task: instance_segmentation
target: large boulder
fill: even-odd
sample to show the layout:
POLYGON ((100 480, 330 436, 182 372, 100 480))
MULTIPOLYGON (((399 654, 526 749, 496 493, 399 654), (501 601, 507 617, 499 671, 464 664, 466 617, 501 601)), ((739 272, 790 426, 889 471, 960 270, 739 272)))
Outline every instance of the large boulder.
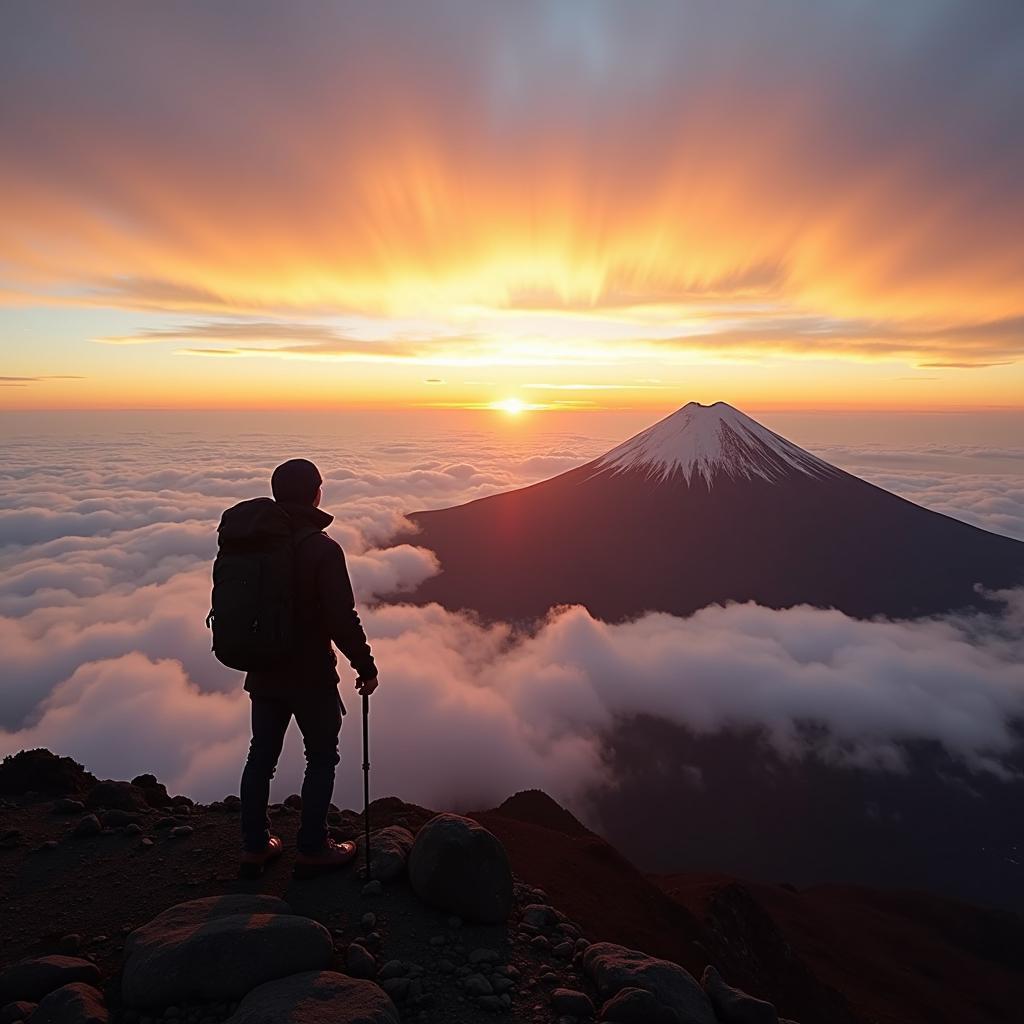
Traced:
POLYGON ((500 923, 507 919, 513 905, 513 884, 510 863, 505 849, 497 838, 476 821, 448 813, 435 816, 419 830, 409 857, 408 870, 413 889, 424 902, 468 920, 483 923, 500 923))
POLYGON ((136 1007, 187 1001, 235 1000, 264 982, 300 972, 323 969, 332 960, 333 946, 329 931, 310 918, 293 915, 287 903, 271 896, 241 894, 199 899, 171 907, 127 936, 122 984, 123 1002, 136 1007))
POLYGON ((158 781, 152 773, 145 773, 132 779, 131 784, 141 790, 148 805, 155 808, 162 808, 170 805, 172 801, 164 785, 158 781))
POLYGON ((555 989, 551 995, 551 1005, 555 1013, 562 1016, 568 1016, 586 1021, 592 1020, 594 1013, 594 1007, 590 997, 581 991, 561 987, 555 989))
POLYGON ((609 999, 625 988, 638 988, 649 992, 660 1004, 676 1013, 680 1024, 716 1024, 716 1018, 709 999, 695 978, 680 965, 611 943, 595 943, 588 947, 583 958, 583 967, 603 999, 609 999))
POLYGON ((778 1016, 775 1007, 769 1002, 755 998, 742 990, 728 985, 721 977, 715 967, 708 965, 702 975, 701 984, 708 997, 721 1024, 778 1024, 778 1016))
POLYGON ((141 788, 128 782, 111 780, 105 780, 98 783, 90 789, 86 798, 86 806, 90 809, 118 810, 132 812, 144 812, 148 807, 144 792, 141 788))
POLYGON ((102 994, 93 986, 80 982, 75 982, 61 987, 52 992, 41 1001, 30 1019, 33 1024, 108 1024, 110 1016, 104 1004, 102 994))
POLYGON ((329 971, 314 971, 294 975, 264 984, 248 992, 227 1024, 400 1024, 400 1015, 388 995, 374 983, 329 971))
POLYGON ((6 967, 0 974, 0 1005, 19 1000, 36 1002, 56 989, 74 982, 94 983, 99 981, 100 975, 98 967, 88 960, 63 955, 51 955, 23 960, 6 967))
MULTIPOLYGON (((411 832, 401 826, 391 825, 371 833, 370 842, 370 873, 372 878, 382 881, 390 881, 402 874, 414 844, 414 838, 411 832)), ((361 867, 365 862, 365 836, 361 836, 357 843, 357 862, 361 867)))
POLYGON ((601 1011, 601 1024, 679 1024, 679 1016, 675 1011, 662 1004, 650 993, 642 989, 632 988, 624 988, 605 1003, 601 1011))

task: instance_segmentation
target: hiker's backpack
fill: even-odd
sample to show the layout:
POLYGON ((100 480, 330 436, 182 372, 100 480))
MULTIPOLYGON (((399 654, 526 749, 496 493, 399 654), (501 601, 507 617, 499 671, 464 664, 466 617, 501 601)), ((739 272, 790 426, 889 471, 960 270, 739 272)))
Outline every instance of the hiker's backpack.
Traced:
POLYGON ((219 661, 231 668, 244 671, 268 669, 285 661, 291 653, 294 638, 293 599, 295 550, 305 539, 320 531, 314 528, 295 529, 285 510, 271 498, 257 498, 235 505, 223 513, 218 530, 218 553, 214 561, 211 609, 206 623, 213 628, 212 650, 219 661))

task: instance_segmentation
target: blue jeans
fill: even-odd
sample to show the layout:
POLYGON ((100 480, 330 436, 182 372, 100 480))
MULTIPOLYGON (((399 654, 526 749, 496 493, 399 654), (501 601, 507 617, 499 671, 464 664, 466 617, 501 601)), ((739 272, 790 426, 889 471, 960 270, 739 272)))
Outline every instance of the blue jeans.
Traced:
POLYGON ((288 726, 293 714, 303 738, 306 766, 301 792, 302 802, 301 823, 298 835, 298 847, 303 852, 312 853, 324 846, 327 838, 327 815, 333 791, 336 766, 339 760, 338 745, 342 719, 342 707, 337 688, 327 684, 285 694, 269 696, 250 694, 252 718, 252 738, 242 778, 240 791, 243 844, 246 850, 259 851, 268 845, 271 826, 267 814, 271 779, 274 775, 288 726))

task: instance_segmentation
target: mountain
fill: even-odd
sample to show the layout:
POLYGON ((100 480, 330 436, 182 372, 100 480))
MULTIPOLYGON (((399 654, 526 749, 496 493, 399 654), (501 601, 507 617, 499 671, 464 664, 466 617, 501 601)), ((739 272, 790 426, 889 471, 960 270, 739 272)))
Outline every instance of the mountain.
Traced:
POLYGON ((438 554, 443 572, 421 584, 412 600, 474 610, 487 618, 531 620, 559 604, 583 604, 599 618, 615 622, 653 610, 686 615, 714 602, 753 601, 775 608, 803 604, 836 608, 855 616, 913 617, 988 604, 976 587, 1001 588, 1024 583, 1024 544, 923 508, 828 464, 723 402, 706 406, 693 402, 585 465, 536 484, 445 509, 412 513, 419 543, 438 554))

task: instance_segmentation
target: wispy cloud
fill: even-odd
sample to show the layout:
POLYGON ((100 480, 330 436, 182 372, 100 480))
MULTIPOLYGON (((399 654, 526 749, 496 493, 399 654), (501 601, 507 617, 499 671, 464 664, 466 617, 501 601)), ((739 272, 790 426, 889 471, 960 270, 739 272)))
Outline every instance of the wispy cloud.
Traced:
POLYGON ((83 376, 73 375, 36 375, 32 376, 0 376, 0 387, 27 387, 33 384, 55 381, 75 381, 87 379, 83 376))
POLYGON ((113 345, 143 345, 161 343, 178 343, 194 340, 210 342, 224 341, 231 343, 221 347, 189 347, 179 350, 181 354, 209 356, 257 356, 361 358, 387 359, 422 355, 424 346, 415 342, 391 339, 381 340, 367 340, 347 336, 328 326, 305 322, 296 322, 239 320, 233 321, 221 320, 187 323, 173 327, 145 328, 134 334, 95 338, 98 343, 113 345))
POLYGON ((908 358, 927 368, 984 368, 1011 363, 1024 354, 1024 317, 1016 316, 998 320, 941 325, 910 320, 893 321, 768 313, 760 315, 706 325, 698 322, 691 332, 667 338, 644 338, 646 344, 667 349, 701 349, 752 354, 770 352, 815 358, 826 355, 847 355, 865 358, 908 358), (962 358, 930 359, 938 354, 962 358))
POLYGON ((558 390, 581 391, 650 390, 671 389, 672 385, 657 383, 636 382, 634 383, 528 383, 520 385, 521 388, 529 390, 558 390))

